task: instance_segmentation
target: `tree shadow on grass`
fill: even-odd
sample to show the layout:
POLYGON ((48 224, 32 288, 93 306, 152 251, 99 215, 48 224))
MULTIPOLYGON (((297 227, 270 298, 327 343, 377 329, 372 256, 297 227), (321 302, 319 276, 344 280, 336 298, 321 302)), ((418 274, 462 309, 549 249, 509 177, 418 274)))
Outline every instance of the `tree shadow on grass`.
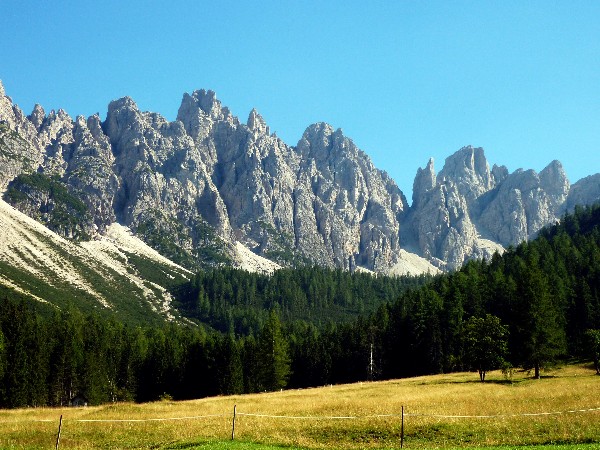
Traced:
MULTIPOLYGON (((455 380, 443 380, 431 382, 431 381, 421 383, 419 384, 425 386, 428 385, 443 385, 445 384, 450 385, 454 384, 481 385, 492 384, 506 386, 516 385, 527 382, 538 381, 532 376, 522 377, 515 379, 510 378, 504 379, 487 379, 482 382, 475 375, 473 379, 455 380)), ((554 375, 542 375, 540 379, 549 379, 560 378, 554 375)))

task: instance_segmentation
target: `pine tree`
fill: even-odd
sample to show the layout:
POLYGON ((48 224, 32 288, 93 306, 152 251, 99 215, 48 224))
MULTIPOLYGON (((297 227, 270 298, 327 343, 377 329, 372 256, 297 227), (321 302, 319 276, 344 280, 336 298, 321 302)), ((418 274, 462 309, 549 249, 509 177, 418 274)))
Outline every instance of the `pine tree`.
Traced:
POLYGON ((84 355, 83 342, 83 318, 80 312, 72 305, 68 305, 64 310, 55 313, 49 322, 48 333, 50 352, 49 375, 48 379, 49 399, 50 405, 57 406, 67 406, 74 395, 81 394, 81 375, 84 355))
POLYGON ((6 355, 6 349, 4 335, 0 326, 0 381, 1 379, 2 381, 6 366, 6 359, 5 361, 6 355))
POLYGON ((223 338, 220 344, 220 371, 219 375, 220 393, 225 395, 240 394, 244 392, 244 381, 241 355, 238 343, 234 340, 234 335, 230 334, 223 338))
POLYGON ((540 370, 543 366, 554 363, 558 357, 566 352, 566 343, 564 330, 561 323, 559 310, 553 303, 547 280, 534 261, 530 261, 520 281, 521 306, 520 311, 522 316, 518 319, 519 327, 519 337, 523 367, 527 369, 534 368, 534 375, 535 379, 540 379, 540 370))
POLYGON ((288 344, 283 334, 280 320, 276 311, 272 310, 269 315, 268 319, 261 331, 258 342, 258 357, 260 362, 259 369, 259 386, 260 390, 272 391, 281 389, 286 387, 290 374, 290 360, 288 344))

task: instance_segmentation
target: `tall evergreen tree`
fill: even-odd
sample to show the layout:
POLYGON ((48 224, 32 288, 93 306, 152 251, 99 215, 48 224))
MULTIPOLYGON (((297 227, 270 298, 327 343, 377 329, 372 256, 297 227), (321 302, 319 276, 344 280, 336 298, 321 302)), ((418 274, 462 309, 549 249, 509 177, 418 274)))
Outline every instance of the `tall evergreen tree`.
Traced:
POLYGON ((6 364, 6 349, 4 335, 0 326, 0 380, 2 380, 5 372, 6 364))
POLYGON ((259 350, 257 341, 253 334, 250 335, 242 339, 242 359, 244 379, 244 392, 257 392, 261 390, 260 383, 260 365, 259 350))
POLYGON ((44 390, 44 384, 45 368, 44 364, 40 364, 42 355, 45 349, 41 334, 37 328, 40 324, 33 311, 24 301, 16 305, 6 298, 0 307, 1 313, 0 327, 5 340, 4 347, 4 355, 5 369, 0 388, 3 406, 12 407, 39 406, 45 396, 40 390, 44 390))
POLYGON ((290 374, 290 359, 288 345, 283 333, 280 319, 278 314, 275 310, 271 310, 267 321, 261 331, 258 341, 258 357, 260 362, 259 369, 259 386, 260 390, 272 391, 281 389, 286 387, 290 374))
POLYGON ((219 346, 220 366, 218 377, 220 389, 220 393, 225 395, 240 394, 244 392, 244 381, 241 354, 238 343, 231 333, 222 339, 219 346))
POLYGON ((59 313, 55 314, 51 323, 52 347, 50 362, 50 376, 51 404, 58 406, 68 405, 70 401, 75 395, 82 394, 82 382, 81 378, 84 361, 83 330, 83 316, 73 305, 69 306, 59 313))
POLYGON ((535 379, 540 379, 540 369, 546 365, 554 363, 558 357, 564 354, 566 350, 566 342, 564 329, 561 325, 560 312, 553 302, 546 277, 539 269, 533 260, 523 272, 520 281, 521 306, 520 311, 521 316, 517 319, 518 333, 518 339, 517 344, 520 348, 522 364, 525 369, 534 369, 534 375, 535 379))

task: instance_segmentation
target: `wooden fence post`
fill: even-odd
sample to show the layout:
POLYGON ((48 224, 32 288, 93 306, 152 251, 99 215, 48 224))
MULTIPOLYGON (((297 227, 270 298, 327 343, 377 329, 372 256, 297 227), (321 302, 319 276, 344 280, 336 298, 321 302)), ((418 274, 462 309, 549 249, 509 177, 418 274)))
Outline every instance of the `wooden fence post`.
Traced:
POLYGON ((236 411, 237 405, 234 405, 233 417, 232 424, 232 429, 231 440, 233 441, 235 438, 235 429, 236 411))
POLYGON ((61 415, 60 417, 58 431, 56 441, 55 449, 58 450, 59 446, 61 431, 62 426, 62 422, 63 416, 61 415))
POLYGON ((401 423, 401 449, 403 448, 404 436, 404 406, 402 406, 401 423))

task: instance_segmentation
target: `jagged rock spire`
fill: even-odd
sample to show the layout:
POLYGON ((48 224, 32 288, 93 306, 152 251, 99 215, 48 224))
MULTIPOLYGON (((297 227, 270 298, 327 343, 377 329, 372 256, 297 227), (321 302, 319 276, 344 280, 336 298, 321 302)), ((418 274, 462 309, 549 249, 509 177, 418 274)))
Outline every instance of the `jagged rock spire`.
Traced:
POLYGON ((434 162, 433 158, 430 158, 425 169, 418 168, 416 176, 413 185, 413 202, 412 207, 415 208, 421 203, 427 193, 436 186, 436 176, 434 168, 434 162))
POLYGON ((32 123, 38 131, 39 131, 46 116, 46 115, 45 111, 41 105, 37 104, 36 104, 32 112, 28 118, 32 123))
POLYGON ((262 116, 259 114, 255 108, 253 108, 248 117, 247 125, 249 129, 257 134, 270 134, 270 130, 262 116))

